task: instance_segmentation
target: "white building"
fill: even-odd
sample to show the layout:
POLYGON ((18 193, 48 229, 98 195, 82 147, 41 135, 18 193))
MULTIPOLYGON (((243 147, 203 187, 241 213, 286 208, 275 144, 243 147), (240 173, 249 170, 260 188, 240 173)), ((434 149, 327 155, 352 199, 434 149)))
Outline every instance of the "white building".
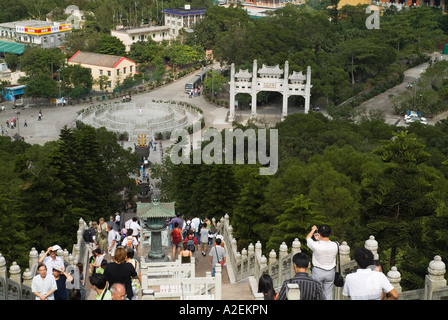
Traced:
POLYGON ((179 31, 182 29, 188 29, 192 27, 197 23, 202 20, 205 16, 206 8, 191 8, 190 5, 185 5, 184 8, 175 8, 163 9, 162 11, 165 15, 165 20, 164 24, 169 28, 170 35, 176 38, 179 36, 179 31))
POLYGON ((126 52, 129 52, 132 44, 139 41, 145 41, 151 39, 156 42, 160 42, 164 40, 172 41, 173 37, 169 33, 169 26, 144 26, 142 27, 135 27, 119 29, 115 30, 111 30, 111 35, 116 37, 122 41, 126 48, 126 52))
POLYGON ((66 34, 71 32, 71 24, 64 21, 58 22, 51 22, 36 20, 26 20, 24 21, 19 21, 3 23, 0 24, 0 39, 2 39, 24 43, 28 43, 43 47, 44 48, 52 48, 62 46, 66 34))

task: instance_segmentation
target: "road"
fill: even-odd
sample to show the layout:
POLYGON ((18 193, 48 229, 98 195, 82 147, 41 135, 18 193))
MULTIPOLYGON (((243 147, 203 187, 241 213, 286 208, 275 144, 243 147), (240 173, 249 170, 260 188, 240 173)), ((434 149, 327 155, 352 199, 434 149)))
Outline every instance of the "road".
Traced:
MULTIPOLYGON (((423 63, 423 64, 416 66, 405 71, 403 82, 396 86, 362 103, 358 108, 362 115, 368 115, 370 110, 378 109, 384 111, 385 122, 389 124, 396 124, 400 126, 408 126, 404 121, 403 115, 396 115, 394 112, 391 97, 395 96, 407 90, 406 87, 408 83, 418 80, 420 76, 426 69, 429 65, 429 63, 423 63)), ((428 124, 435 124, 438 120, 446 118, 447 113, 442 113, 432 119, 428 119, 428 124)), ((440 53, 432 53, 432 58, 437 54, 440 58, 440 53)), ((448 55, 442 55, 444 60, 448 59, 448 55)))

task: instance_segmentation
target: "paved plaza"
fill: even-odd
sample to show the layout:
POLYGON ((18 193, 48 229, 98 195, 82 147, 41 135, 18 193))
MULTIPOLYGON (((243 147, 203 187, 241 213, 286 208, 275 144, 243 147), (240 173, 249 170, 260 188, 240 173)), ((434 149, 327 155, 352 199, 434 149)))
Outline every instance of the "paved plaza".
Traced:
MULTIPOLYGON (((28 143, 42 145, 49 141, 58 139, 60 131, 64 126, 75 127, 75 122, 79 111, 94 105, 94 103, 89 103, 67 106, 31 106, 27 108, 13 108, 13 103, 8 100, 2 103, 5 107, 4 111, 0 113, 0 122, 3 128, 7 131, 9 136, 14 136, 17 132, 28 143), (11 122, 14 117, 19 121, 15 129, 6 128, 6 121, 11 122), (39 122, 38 117, 38 111, 42 111, 43 117, 39 122), (27 126, 23 126, 26 120, 27 126)), ((148 92, 133 95, 132 102, 138 107, 131 113, 123 113, 123 116, 134 118, 139 122, 141 118, 139 108, 154 100, 174 101, 187 102, 202 109, 206 124, 205 128, 213 127, 219 130, 232 127, 230 123, 226 121, 229 108, 218 106, 209 102, 202 96, 191 98, 184 90, 185 84, 195 73, 191 73, 183 78, 167 85, 148 92)), ((362 103, 359 108, 366 114, 372 109, 380 109, 385 111, 386 123, 403 125, 402 116, 394 115, 390 98, 399 92, 406 90, 406 84, 418 79, 420 75, 427 68, 428 62, 405 71, 404 82, 362 103)), ((281 120, 281 101, 277 101, 268 105, 257 107, 257 117, 268 123, 273 124, 281 120)), ((237 121, 244 122, 250 117, 250 110, 236 109, 237 121)), ((446 117, 447 113, 443 113, 428 121, 431 125, 438 120, 446 117)), ((297 107, 288 106, 288 114, 304 111, 297 107)), ((128 141, 124 146, 133 148, 135 141, 128 141)), ((24 104, 33 104, 32 100, 28 99, 24 104)), ((120 102, 122 98, 118 97, 114 101, 120 102)), ((169 141, 165 141, 165 147, 169 146, 169 141)), ((448 59, 444 54, 443 59, 448 59)), ((216 63, 214 67, 220 66, 216 63)))
MULTIPOLYGON (((26 108, 13 108, 13 103, 6 100, 3 104, 6 110, 0 113, 0 123, 8 132, 8 136, 14 136, 17 132, 23 137, 25 141, 31 144, 38 144, 42 145, 49 141, 58 139, 60 131, 66 124, 69 127, 75 127, 75 123, 79 111, 94 105, 94 103, 90 103, 67 106, 33 106, 26 108), (14 129, 6 128, 6 121, 11 122, 14 117, 18 120, 18 126, 14 129), (38 121, 38 114, 40 110, 42 113, 42 120, 38 121), (26 120, 27 127, 23 127, 26 120)), ((178 101, 188 102, 202 109, 204 113, 207 127, 212 126, 218 129, 230 128, 231 124, 226 122, 227 108, 217 106, 206 101, 203 96, 191 98, 184 91, 185 84, 193 74, 192 74, 177 81, 149 92, 133 95, 132 102, 136 104, 137 108, 142 107, 153 100, 178 101)), ((125 116, 130 117, 135 116, 135 119, 141 119, 138 108, 132 113, 125 116)), ((112 101, 121 102, 121 97, 112 101)), ((137 141, 129 141, 132 146, 137 141)), ((26 103, 32 104, 31 98, 26 103)))

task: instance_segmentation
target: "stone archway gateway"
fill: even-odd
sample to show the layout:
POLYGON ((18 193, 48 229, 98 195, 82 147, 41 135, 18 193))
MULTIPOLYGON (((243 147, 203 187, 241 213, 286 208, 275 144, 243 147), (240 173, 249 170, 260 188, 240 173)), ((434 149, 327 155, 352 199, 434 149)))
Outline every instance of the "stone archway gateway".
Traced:
POLYGON ((282 119, 287 116, 288 97, 294 95, 299 95, 305 97, 305 113, 308 113, 310 107, 311 73, 311 67, 308 65, 306 76, 299 72, 293 71, 293 75, 289 75, 289 62, 285 61, 284 70, 281 70, 278 65, 274 66, 267 66, 263 65, 261 69, 257 70, 257 60, 254 60, 252 73, 249 72, 248 69, 240 70, 236 74, 234 64, 231 65, 230 92, 230 102, 229 121, 235 121, 235 95, 238 93, 246 93, 250 94, 252 98, 251 103, 251 116, 255 118, 257 111, 257 93, 261 91, 269 91, 280 92, 283 96, 282 119))

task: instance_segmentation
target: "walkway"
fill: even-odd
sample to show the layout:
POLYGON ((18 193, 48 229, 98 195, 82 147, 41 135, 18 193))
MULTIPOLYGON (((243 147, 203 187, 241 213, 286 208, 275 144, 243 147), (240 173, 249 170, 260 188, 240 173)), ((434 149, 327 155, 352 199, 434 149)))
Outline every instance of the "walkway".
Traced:
MULTIPOLYGON (((227 267, 224 267, 222 277, 222 300, 253 300, 253 295, 251 291, 250 286, 248 281, 239 283, 231 283, 228 272, 227 267)), ((207 272, 211 272, 210 257, 208 256, 211 246, 209 246, 207 250, 207 256, 203 257, 200 253, 196 253, 196 267, 195 272, 197 277, 205 277, 207 272)), ((86 294, 87 300, 95 300, 95 292, 91 288, 88 279, 86 279, 85 284, 86 294)), ((147 256, 150 248, 147 246, 143 248, 141 253, 139 253, 138 260, 147 256)), ((164 251, 167 256, 171 256, 171 251, 168 247, 163 247, 164 251)))

